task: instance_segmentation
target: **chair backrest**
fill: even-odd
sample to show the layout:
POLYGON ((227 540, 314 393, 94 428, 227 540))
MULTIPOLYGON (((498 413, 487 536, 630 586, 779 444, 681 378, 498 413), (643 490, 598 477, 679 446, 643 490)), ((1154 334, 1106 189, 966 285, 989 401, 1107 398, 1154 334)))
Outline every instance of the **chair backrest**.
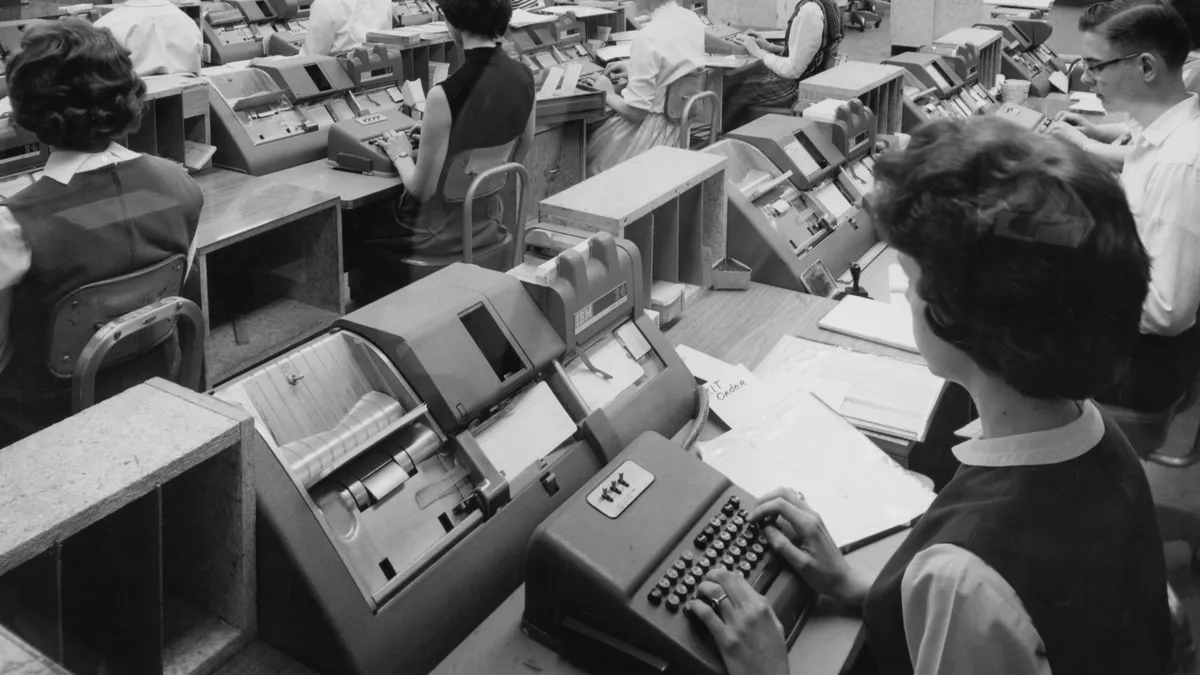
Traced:
MULTIPOLYGON (((443 187, 443 197, 447 202, 460 203, 466 200, 468 190, 477 177, 490 169, 506 164, 512 160, 516 147, 516 140, 503 145, 464 151, 450 159, 450 164, 446 169, 443 187)), ((493 174, 476 188, 475 198, 485 197, 496 193, 504 187, 508 177, 507 173, 493 174)))
POLYGON ((690 111, 685 110, 689 99, 706 90, 707 80, 707 70, 702 69, 686 75, 668 86, 664 113, 669 121, 677 123, 682 122, 685 111, 690 114, 691 120, 701 123, 705 120, 711 121, 714 116, 715 106, 707 102, 692 106, 690 111))
MULTIPOLYGON (((63 297, 56 305, 51 318, 50 342, 47 354, 47 366, 54 377, 62 379, 72 378, 78 361, 85 347, 101 327, 119 317, 168 297, 180 295, 186 271, 186 255, 175 255, 147 268, 119 277, 90 284, 63 297)), ((136 339, 124 340, 111 350, 104 365, 120 363, 147 352, 165 340, 175 328, 174 320, 139 333, 136 339)))

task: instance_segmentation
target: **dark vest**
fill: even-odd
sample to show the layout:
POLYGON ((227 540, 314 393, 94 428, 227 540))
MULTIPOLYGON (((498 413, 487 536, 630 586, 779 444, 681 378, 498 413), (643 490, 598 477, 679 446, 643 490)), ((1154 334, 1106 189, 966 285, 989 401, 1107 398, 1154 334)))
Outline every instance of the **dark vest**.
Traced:
POLYGON ((821 6, 824 16, 824 30, 821 45, 799 80, 802 80, 824 71, 831 67, 838 53, 839 47, 844 35, 844 30, 842 20, 842 11, 834 0, 802 0, 796 6, 788 22, 784 42, 784 57, 788 56, 790 52, 790 38, 795 20, 803 6, 810 2, 816 2, 821 6))
POLYGON ((1073 460, 1051 465, 989 468, 964 465, 939 496, 883 570, 870 592, 864 609, 868 642, 883 674, 913 673, 903 625, 901 583, 906 567, 919 551, 944 542, 969 550, 993 568, 1015 589, 1043 642, 1053 674, 1160 675, 1169 671, 1170 635, 1163 547, 1145 472, 1121 431, 1105 416, 1106 434, 1093 449, 1073 460))
MULTIPOLYGON (((446 95, 452 118, 448 149, 435 196, 423 203, 406 194, 401 202, 398 213, 400 236, 391 222, 367 236, 366 241, 386 246, 389 241, 397 243, 405 250, 426 255, 449 255, 461 252, 462 224, 462 204, 445 200, 442 196, 447 174, 453 159, 463 151, 501 146, 521 136, 535 104, 535 90, 533 76, 529 68, 511 58, 499 47, 466 50, 464 64, 440 85, 446 95)), ((473 206, 474 242, 476 250, 498 240, 497 227, 501 212, 500 195, 480 200, 473 206)))
POLYGON ((176 254, 186 254, 197 228, 203 201, 200 189, 180 166, 159 158, 145 156, 77 175, 65 186, 45 176, 4 203, 18 222, 31 253, 31 267, 14 290, 11 338, 14 359, 0 376, 0 401, 24 401, 61 399, 70 386, 48 374, 46 363, 51 315, 58 300, 82 286, 135 272, 176 254))

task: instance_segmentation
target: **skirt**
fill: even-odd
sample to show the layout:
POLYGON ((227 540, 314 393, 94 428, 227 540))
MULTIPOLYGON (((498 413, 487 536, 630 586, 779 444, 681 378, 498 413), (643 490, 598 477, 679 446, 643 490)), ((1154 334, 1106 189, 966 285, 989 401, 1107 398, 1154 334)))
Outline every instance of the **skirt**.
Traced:
POLYGON ((790 106, 795 102, 800 80, 783 78, 764 68, 744 80, 735 92, 727 98, 723 115, 723 130, 731 130, 742 124, 742 117, 750 107, 759 105, 768 106, 790 106))
POLYGON ((656 146, 680 147, 679 139, 680 125, 669 121, 665 115, 660 113, 650 113, 639 123, 630 121, 619 115, 615 115, 605 123, 589 140, 586 153, 587 163, 587 177, 591 177, 638 155, 656 146))

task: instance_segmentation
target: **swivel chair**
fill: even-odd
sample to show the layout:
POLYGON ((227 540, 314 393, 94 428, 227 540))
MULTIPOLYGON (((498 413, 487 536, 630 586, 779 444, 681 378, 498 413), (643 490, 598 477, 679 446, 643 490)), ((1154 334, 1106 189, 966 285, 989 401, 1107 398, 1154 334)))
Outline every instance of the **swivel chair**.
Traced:
POLYGON ((50 333, 44 364, 51 377, 63 387, 32 416, 0 405, 0 438, 13 434, 18 438, 25 437, 154 376, 165 376, 196 391, 200 385, 205 329, 203 314, 196 304, 179 296, 186 272, 186 255, 175 255, 151 266, 129 274, 83 286, 60 299, 51 314, 50 333), (169 342, 177 339, 181 357, 170 370, 146 367, 143 360, 159 349, 171 349, 169 342))
POLYGON ((879 28, 883 19, 878 12, 875 0, 851 0, 843 9, 843 16, 849 26, 858 28, 860 32, 864 32, 868 22, 873 23, 873 28, 879 28))
POLYGON ((464 151, 451 158, 443 188, 443 197, 448 203, 462 203, 462 253, 436 256, 415 254, 397 255, 386 252, 367 251, 363 254, 395 270, 386 284, 381 280, 372 280, 366 299, 373 300, 457 262, 464 262, 497 271, 508 271, 523 261, 526 213, 524 191, 529 183, 527 171, 521 164, 512 161, 516 146, 516 140, 501 146, 464 151), (515 196, 516 214, 512 225, 501 224, 502 234, 500 240, 479 250, 475 249, 473 238, 474 201, 494 195, 505 189, 509 175, 516 175, 515 196))

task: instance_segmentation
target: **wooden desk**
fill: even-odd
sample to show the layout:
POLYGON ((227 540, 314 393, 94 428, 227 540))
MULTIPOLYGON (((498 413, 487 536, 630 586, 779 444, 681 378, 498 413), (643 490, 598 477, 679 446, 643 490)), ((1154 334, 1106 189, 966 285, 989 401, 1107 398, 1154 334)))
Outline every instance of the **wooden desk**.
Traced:
POLYGON ((205 379, 208 386, 219 383, 327 328, 332 320, 344 314, 341 223, 337 196, 217 168, 195 176, 206 199, 195 241, 200 302, 207 328, 205 379))
POLYGON ((380 174, 368 176, 334 169, 329 160, 318 160, 262 176, 267 180, 338 196, 342 211, 353 210, 398 194, 403 190, 403 184, 399 177, 380 174))
MULTIPOLYGON (((1061 112, 1067 111, 1072 103, 1067 94, 1052 93, 1046 97, 1030 97, 1022 105, 1052 118, 1061 112)), ((1084 116, 1095 124, 1126 123, 1129 119, 1129 114, 1122 112, 1116 112, 1103 115, 1085 114, 1084 116)))

